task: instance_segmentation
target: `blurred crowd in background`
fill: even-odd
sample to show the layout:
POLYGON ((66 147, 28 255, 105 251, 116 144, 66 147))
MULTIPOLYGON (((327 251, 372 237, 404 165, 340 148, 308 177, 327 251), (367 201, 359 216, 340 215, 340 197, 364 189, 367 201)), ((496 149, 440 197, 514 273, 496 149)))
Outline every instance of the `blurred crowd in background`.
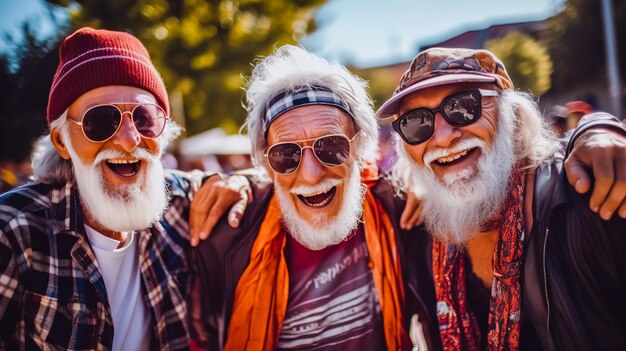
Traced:
MULTIPOLYGON (((289 43, 299 43, 325 22, 316 15, 327 0, 240 2, 228 0, 208 1, 89 0, 85 1, 42 0, 56 26, 51 35, 43 36, 37 32, 37 23, 25 21, 18 37, 4 33, 0 50, 0 193, 27 182, 30 175, 30 156, 35 139, 45 131, 45 110, 47 95, 58 60, 57 53, 60 40, 76 28, 84 26, 126 31, 136 35, 147 47, 168 88, 172 107, 172 119, 183 126, 186 132, 164 156, 163 162, 168 167, 186 170, 197 169, 227 172, 251 167, 249 141, 238 131, 246 113, 241 106, 242 90, 252 62, 260 55, 267 55, 275 47, 289 43)), ((625 119, 624 110, 614 111, 609 92, 611 79, 607 73, 605 31, 600 0, 565 0, 555 14, 537 21, 495 20, 493 24, 463 28, 427 45, 418 45, 410 56, 430 46, 488 48, 502 59, 518 89, 531 92, 537 97, 546 119, 560 137, 565 137, 583 115, 597 111, 607 111, 625 119)), ((344 62, 354 73, 369 81, 371 94, 377 105, 389 97, 410 62, 402 60, 381 66, 360 67, 344 62)), ((626 70, 626 1, 614 0, 612 13, 618 61, 617 77, 624 77, 626 70)), ((379 166, 384 173, 395 163, 391 125, 381 124, 379 166)), ((623 103, 625 94, 622 88, 618 93, 623 103)))

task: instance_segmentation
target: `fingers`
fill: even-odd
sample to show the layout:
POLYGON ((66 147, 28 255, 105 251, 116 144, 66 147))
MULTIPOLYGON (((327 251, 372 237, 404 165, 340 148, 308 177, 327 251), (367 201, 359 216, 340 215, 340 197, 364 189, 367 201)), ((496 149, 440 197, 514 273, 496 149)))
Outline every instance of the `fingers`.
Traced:
POLYGON ((590 175, 594 176, 593 189, 589 203, 591 210, 598 213, 603 219, 608 220, 617 211, 620 216, 626 217, 626 208, 623 204, 626 197, 626 136, 611 130, 599 128, 585 131, 574 144, 572 151, 564 165, 568 180, 579 193, 587 193, 591 187, 590 175), (592 169, 592 174, 585 171, 590 168, 592 169))
POLYGON ((202 232, 202 225, 206 220, 207 211, 211 208, 217 199, 217 195, 212 189, 206 188, 201 188, 195 195, 190 207, 190 216, 189 218, 191 242, 191 246, 197 246, 200 239, 205 239, 209 235, 202 232))
POLYGON ((592 162, 594 181, 593 189, 589 204, 592 211, 599 213, 600 208, 604 202, 611 189, 614 182, 614 171, 613 156, 607 157, 596 157, 592 162))
POLYGON ((626 196, 626 160, 617 160, 615 167, 615 175, 612 181, 612 186, 609 193, 604 201, 601 205, 599 212, 600 216, 605 220, 609 220, 617 210, 619 216, 626 219, 626 212, 621 207, 625 206, 624 204, 626 196))
POLYGON ((220 196, 210 208, 207 213, 206 218, 202 224, 199 230, 199 239, 204 240, 208 238, 217 223, 227 210, 230 208, 231 200, 220 196))
POLYGON ((231 209, 228 216, 228 221, 229 225, 233 228, 237 228, 242 218, 248 203, 248 199, 246 196, 236 203, 231 209))
POLYGON ((564 163, 564 167, 566 171, 566 175, 569 182, 575 189, 578 193, 583 194, 589 191, 591 186, 591 181, 583 163, 578 158, 570 156, 564 163))
POLYGON ((422 202, 418 200, 418 206, 409 219, 406 224, 407 225, 407 229, 411 229, 421 224, 422 220, 422 202))
POLYGON ((619 216, 622 218, 626 219, 626 199, 624 200, 623 200, 621 205, 619 209, 619 216))
POLYGON ((407 192, 407 199, 405 207, 401 215, 400 220, 400 227, 405 230, 409 230, 414 227, 421 217, 421 200, 416 197, 412 192, 407 192))

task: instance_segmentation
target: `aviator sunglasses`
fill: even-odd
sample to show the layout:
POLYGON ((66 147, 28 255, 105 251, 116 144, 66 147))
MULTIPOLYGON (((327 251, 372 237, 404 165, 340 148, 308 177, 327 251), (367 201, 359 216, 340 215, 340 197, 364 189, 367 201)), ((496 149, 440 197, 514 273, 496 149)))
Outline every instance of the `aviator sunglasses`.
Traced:
POLYGON ((434 122, 436 113, 441 113, 444 119, 450 124, 457 127, 461 127, 469 125, 476 121, 481 117, 483 96, 498 96, 498 92, 491 90, 476 89, 459 92, 446 97, 440 105, 434 109, 422 108, 418 108, 405 113, 392 123, 393 128, 402 138, 407 143, 411 145, 417 145, 429 139, 434 134, 434 122))
POLYGON ((350 144, 360 133, 359 131, 351 140, 342 134, 332 134, 313 139, 309 139, 290 142, 281 142, 274 144, 268 148, 264 154, 273 170, 282 174, 289 174, 295 172, 300 165, 304 149, 311 148, 315 156, 323 165, 331 167, 340 165, 346 162, 350 155, 350 144), (310 146, 300 146, 304 142, 312 142, 310 146))
POLYGON ((71 119, 70 120, 82 128, 83 133, 86 138, 93 142, 104 142, 114 136, 121 126, 123 114, 130 113, 133 124, 139 134, 143 137, 151 139, 157 138, 163 132, 167 118, 165 111, 159 105, 148 103, 138 103, 120 102, 118 103, 103 104, 93 106, 84 112, 80 122, 71 119), (129 111, 123 111, 116 105, 136 105, 129 111))

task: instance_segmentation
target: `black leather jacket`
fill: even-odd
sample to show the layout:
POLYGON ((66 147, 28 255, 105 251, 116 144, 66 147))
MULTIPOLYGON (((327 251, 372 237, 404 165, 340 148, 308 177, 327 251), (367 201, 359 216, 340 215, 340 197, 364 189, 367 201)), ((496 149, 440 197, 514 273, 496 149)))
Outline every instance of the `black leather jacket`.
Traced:
MULTIPOLYGON (((222 218, 209 238, 201 242, 199 246, 192 251, 194 275, 192 294, 190 298, 191 328, 192 337, 200 346, 213 350, 222 350, 225 344, 232 311, 235 291, 238 282, 249 263, 250 253, 267 209, 273 190, 272 184, 253 184, 252 188, 254 201, 249 204, 238 229, 233 229, 226 223, 226 219, 222 218)), ((371 189, 373 194, 381 203, 392 222, 399 243, 401 237, 417 237, 417 228, 407 232, 400 229, 398 220, 404 207, 404 202, 387 180, 382 179, 371 189)), ((403 246, 398 244, 398 251, 402 262, 413 261, 412 257, 406 257, 403 246)), ((421 315, 428 314, 422 307, 418 306, 412 309, 421 315)), ((411 317, 406 312, 404 316, 411 317)), ((409 322, 406 317, 405 324, 409 322)))
MULTIPOLYGON (((537 169, 534 194, 534 224, 530 234, 526 236, 522 288, 523 321, 521 335, 521 349, 526 350, 585 350, 597 345, 597 350, 626 349, 626 302, 619 300, 626 298, 626 220, 614 218, 606 223, 588 209, 588 196, 580 196, 569 186, 562 171, 561 160, 557 158, 554 163, 537 169)), ((236 285, 249 262, 249 254, 264 216, 272 190, 271 184, 253 188, 254 202, 249 205, 238 229, 231 229, 223 218, 209 239, 205 241, 193 252, 197 281, 201 288, 191 302, 192 336, 211 350, 222 350, 225 343, 236 285)), ((397 221, 404 206, 387 181, 381 181, 373 190, 387 212, 402 243, 399 247, 405 282, 406 308, 405 323, 408 327, 411 315, 417 314, 421 322, 428 350, 441 350, 436 317, 436 304, 432 272, 432 240, 422 227, 408 232, 400 230, 397 221)), ((588 128, 602 126, 626 132, 624 126, 613 117, 606 115, 589 120, 573 134, 570 145, 588 128)))
MULTIPOLYGON (((553 163, 540 167, 536 170, 533 200, 533 228, 525 238, 525 247, 522 278, 522 320, 520 348, 524 350, 626 350, 626 221, 616 215, 609 221, 605 221, 589 209, 589 195, 584 196, 577 193, 568 183, 562 168, 562 158, 556 158, 553 163)), ((432 272, 432 243, 428 234, 423 231, 419 235, 404 236, 404 246, 406 251, 415 256, 415 261, 405 267, 406 288, 409 307, 426 309, 427 313, 419 317, 422 325, 437 326, 436 313, 436 303, 432 272)), ((626 133, 626 128, 612 116, 595 114, 583 121, 570 140, 568 148, 568 154, 576 138, 589 128, 602 126, 626 133)), ((436 326, 423 330, 430 350, 442 349, 436 326)))

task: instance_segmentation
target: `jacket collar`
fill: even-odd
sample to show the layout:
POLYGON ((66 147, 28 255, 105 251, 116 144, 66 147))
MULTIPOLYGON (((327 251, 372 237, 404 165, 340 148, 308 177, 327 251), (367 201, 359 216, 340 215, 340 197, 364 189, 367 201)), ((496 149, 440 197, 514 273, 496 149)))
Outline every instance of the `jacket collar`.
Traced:
POLYGON ((536 169, 533 196, 533 212, 534 222, 541 224, 547 224, 553 209, 567 202, 568 197, 567 192, 567 182, 562 178, 565 177, 563 170, 563 158, 560 156, 548 164, 541 165, 536 169))
POLYGON ((66 233, 76 236, 82 237, 85 235, 83 217, 78 190, 73 181, 69 181, 64 184, 54 187, 51 196, 50 214, 52 218, 52 228, 53 234, 66 233))

